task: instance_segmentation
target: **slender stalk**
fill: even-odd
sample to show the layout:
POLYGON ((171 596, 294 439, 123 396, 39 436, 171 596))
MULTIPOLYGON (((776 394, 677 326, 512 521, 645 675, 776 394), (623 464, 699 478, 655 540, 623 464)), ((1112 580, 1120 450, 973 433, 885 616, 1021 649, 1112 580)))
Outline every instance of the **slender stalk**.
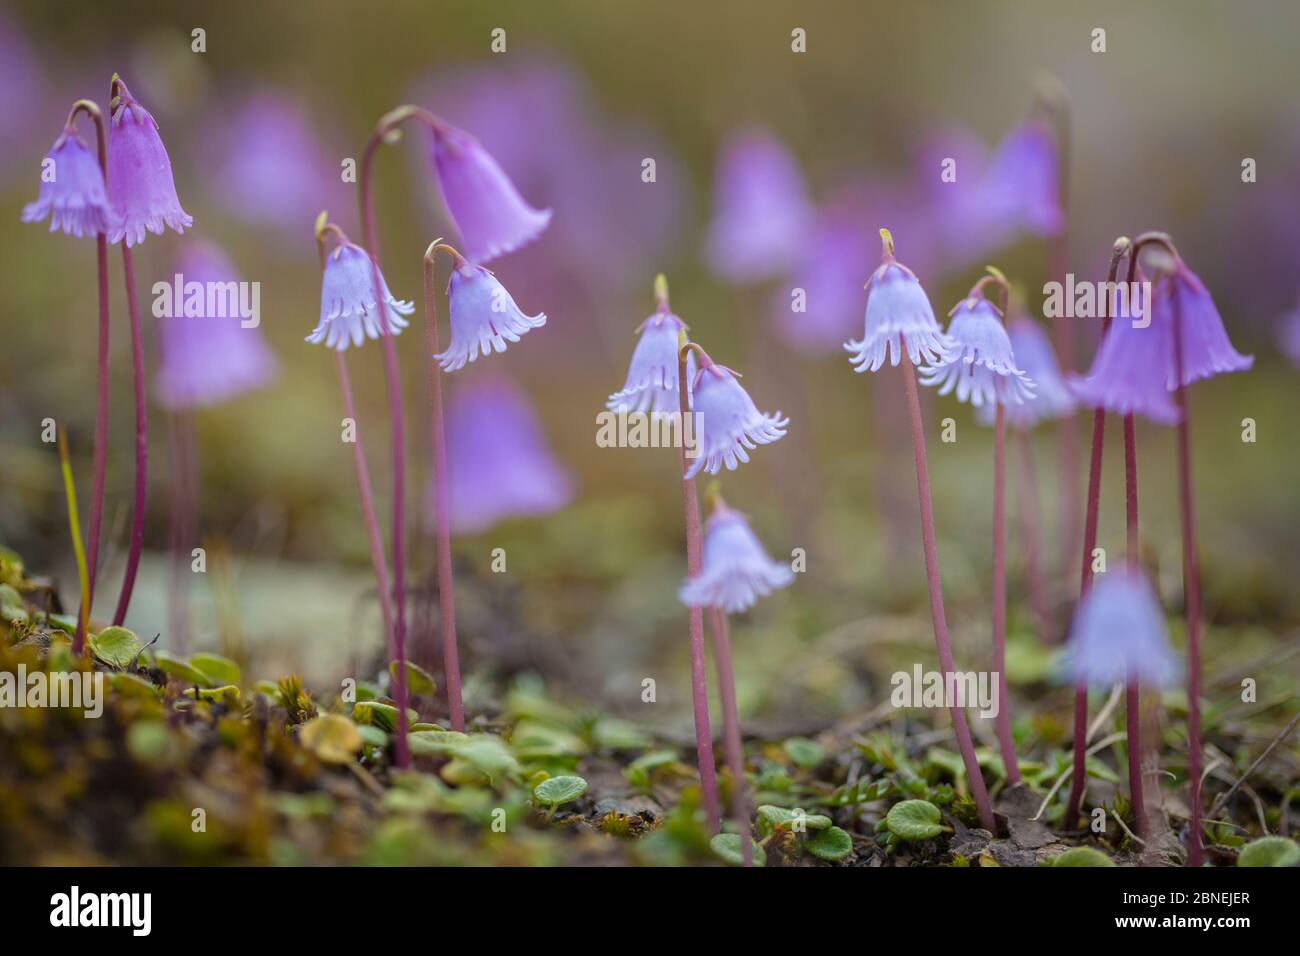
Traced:
POLYGON ((1191 465, 1188 398, 1183 380, 1183 321, 1178 295, 1172 295, 1175 366, 1177 381, 1176 398, 1181 411, 1177 428, 1180 507, 1183 544, 1184 595, 1188 649, 1188 758, 1190 821, 1189 866, 1200 867, 1203 861, 1201 822, 1201 788, 1202 766, 1200 724, 1200 612, 1201 602, 1191 465))
MULTIPOLYGON (((910 418, 919 500, 923 548, 936 646, 946 685, 955 668, 946 621, 938 562, 928 467, 919 398, 914 367, 908 361, 901 370, 904 381, 910 418)), ((988 794, 974 751, 972 738, 963 708, 954 706, 949 709, 958 745, 982 826, 996 834, 996 827, 988 794)))
MULTIPOLYGON (((354 424, 353 459, 360 502, 377 588, 387 650, 390 657, 395 656, 392 598, 392 591, 380 533, 378 528, 371 484, 344 350, 335 351, 342 396, 344 401, 345 417, 354 424)), ((321 212, 316 225, 316 237, 320 265, 323 272, 326 262, 325 236, 332 232, 342 241, 347 241, 340 229, 329 222, 327 212, 321 212)))
MULTIPOLYGON (((1091 587, 1093 576, 1093 554, 1096 549, 1105 425, 1105 409, 1100 407, 1094 409, 1080 587, 1080 602, 1086 596, 1091 587)), ((1073 769, 1071 787, 1062 826, 1070 830, 1077 822, 1086 785, 1086 754, 1088 711, 1086 682, 1079 680, 1075 688, 1073 742, 1073 769)), ((1118 273, 1119 264, 1125 255, 1133 256, 1132 245, 1128 238, 1121 236, 1114 242, 1108 270, 1108 284, 1112 287, 1118 273)), ((1101 342, 1109 332, 1111 321, 1109 311, 1103 319, 1101 342)))
MULTIPOLYGON (((719 802, 708 701, 706 660, 704 642, 703 609, 694 607, 688 613, 691 666, 691 680, 697 754, 701 788, 701 799, 711 833, 718 833, 720 825, 719 802)), ((684 441, 678 453, 685 516, 688 577, 695 578, 702 572, 702 534, 699 507, 694 480, 684 478, 688 465, 684 441)), ((678 384, 679 406, 683 430, 690 414, 689 383, 687 372, 685 330, 679 336, 678 384)), ((656 283, 657 292, 662 289, 661 300, 667 302, 667 283, 660 276, 656 283)))
MULTIPOLYGON (((1127 743, 1130 798, 1138 835, 1145 837, 1148 831, 1141 763, 1140 682, 1130 667, 1126 688, 1126 713, 1127 743)), ((1136 571, 1140 563, 1136 441, 1134 415, 1128 414, 1123 417, 1124 432, 1126 511, 1126 561, 1130 571, 1136 571)), ((1130 262, 1131 267, 1137 262, 1135 256, 1130 262)))
POLYGON ((190 553, 196 534, 196 454, 191 413, 179 411, 170 416, 170 428, 172 531, 172 584, 168 595, 169 617, 172 645, 179 654, 187 649, 188 639, 190 575, 189 569, 190 553))
MULTIPOLYGON (((464 731, 464 719, 456 629, 450 539, 447 464, 441 378, 441 370, 437 361, 432 358, 441 352, 437 325, 434 258, 439 242, 435 241, 428 247, 423 262, 423 286, 426 318, 427 350, 429 357, 433 472, 435 512, 439 613, 449 714, 453 730, 464 731)), ((445 247, 453 254, 456 268, 465 261, 453 248, 445 247)))
POLYGON ((1053 639, 1050 633, 1051 623, 1048 605, 1046 582, 1043 577, 1040 548, 1041 536, 1041 511, 1037 493, 1037 483, 1033 443, 1027 429, 1018 429, 1016 434, 1021 469, 1019 496, 1021 531, 1024 545, 1026 574, 1029 599, 1036 620, 1040 643, 1051 643, 1053 639))
POLYGON ((132 251, 124 238, 120 244, 131 334, 135 420, 135 467, 132 527, 126 569, 113 621, 114 625, 121 625, 126 618, 142 553, 147 493, 148 448, 147 438, 148 428, 143 342, 135 283, 132 251))
MULTIPOLYGON (((91 606, 86 613, 88 618, 93 605, 98 566, 106 471, 109 394, 108 370, 110 339, 110 313, 107 238, 102 232, 96 235, 98 305, 98 319, 96 417, 93 452, 93 470, 87 539, 88 578, 91 606)), ((78 113, 85 112, 95 124, 98 161, 103 175, 107 179, 106 135, 101 110, 90 100, 80 100, 73 105, 68 124, 74 123, 78 113)), ((79 644, 73 648, 78 654, 82 650, 79 644)))
POLYGON ((992 620, 994 643, 993 670, 999 677, 999 706, 996 722, 996 729, 1007 777, 1007 785, 1017 785, 1021 780, 1011 728, 1007 684, 1005 671, 1007 595, 1005 515, 1006 429, 1004 405, 998 403, 995 414, 995 441, 993 531, 993 597, 992 620))
POLYGON ((372 166, 374 155, 391 129, 387 120, 382 120, 366 145, 362 160, 359 181, 360 206, 365 245, 371 258, 373 291, 381 324, 381 341, 390 416, 393 476, 392 531, 392 556, 394 619, 394 640, 397 667, 395 696, 399 713, 397 730, 396 759, 399 768, 409 765, 406 710, 408 701, 405 622, 405 431, 400 372, 393 333, 390 328, 381 275, 381 263, 373 201, 372 166))
POLYGON ((719 690, 723 708, 726 761, 732 777, 732 813, 739 830, 743 866, 753 866, 753 860, 742 736, 740 730, 728 617, 724 610, 711 608, 714 653, 719 681, 719 690))
POLYGON ((86 556, 81 535, 74 480, 66 441, 63 428, 56 425, 56 437, 66 498, 71 537, 78 571, 80 587, 80 600, 74 644, 74 654, 80 656, 86 635, 90 603, 89 578, 86 556))

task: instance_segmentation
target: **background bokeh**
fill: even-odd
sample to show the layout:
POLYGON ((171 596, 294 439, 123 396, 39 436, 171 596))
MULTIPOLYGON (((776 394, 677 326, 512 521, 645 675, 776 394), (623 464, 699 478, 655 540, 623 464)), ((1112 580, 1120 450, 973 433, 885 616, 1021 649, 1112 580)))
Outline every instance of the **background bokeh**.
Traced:
MULTIPOLYGON (((1029 111, 1044 70, 1064 84, 1071 110, 1068 266, 1082 277, 1098 278, 1115 235, 1164 228, 1213 291, 1237 348, 1257 356, 1255 369, 1192 390, 1210 672, 1294 639, 1298 619, 1296 371, 1277 346, 1283 317, 1298 306, 1300 115, 1295 3, 852 3, 341 2, 180 5, 122 2, 0 4, 0 541, 76 591, 55 452, 38 440, 43 417, 69 425, 85 513, 94 407, 94 244, 19 224, 22 205, 35 197, 40 162, 75 97, 105 98, 114 70, 159 120, 195 237, 216 243, 262 291, 262 330, 280 362, 273 386, 198 414, 200 530, 214 560, 194 592, 196 642, 324 681, 377 663, 382 647, 332 356, 302 341, 317 321, 319 281, 311 223, 322 207, 359 240, 355 185, 340 182, 340 162, 359 153, 377 117, 400 102, 419 102, 480 136, 531 202, 556 211, 542 240, 493 264, 522 307, 551 320, 516 346, 445 380, 452 397, 483 374, 505 375, 526 394, 575 493, 570 505, 548 516, 509 520, 454 541, 470 707, 488 705, 502 677, 535 671, 568 695, 638 715, 641 678, 657 677, 663 706, 647 719, 689 725, 684 615, 674 596, 684 572, 680 495, 671 452, 597 448, 595 415, 621 383, 656 271, 670 276, 674 308, 718 360, 742 371, 759 407, 791 415, 790 435, 723 482, 775 555, 805 547, 809 571, 736 624, 742 708, 753 720, 813 725, 884 699, 880 662, 897 646, 925 647, 928 637, 909 450, 894 379, 853 375, 842 351, 792 348, 775 318, 791 277, 737 286, 711 271, 705 254, 718 158, 732 134, 757 127, 777 136, 800 164, 812 204, 866 231, 887 224, 943 313, 992 260, 1039 306, 1049 263, 1043 238, 1022 232, 975 261, 939 252, 982 245, 926 202, 948 143, 973 155, 993 148, 1029 111), (508 573, 490 573, 491 549, 506 548, 508 573), (790 52, 792 28, 807 30, 807 53, 790 52), (190 52, 192 28, 206 29, 207 53, 190 52), (1092 28, 1106 28, 1107 52, 1090 52, 1092 28), (1258 182, 1242 183, 1242 158, 1257 161, 1258 182), (489 52, 495 27, 506 29, 507 52, 489 52), (1244 417, 1257 421, 1258 442, 1241 442, 1244 417), (656 182, 641 181, 644 158, 656 159, 656 182)), ((959 661, 982 661, 988 641, 991 439, 963 406, 930 395, 928 420, 957 419, 956 443, 930 442, 942 561, 959 661)), ((456 234, 436 199, 423 136, 413 133, 378 159, 378 207, 387 281, 399 297, 419 299, 421 253, 434 236, 456 234)), ((112 430, 101 615, 116 597, 130 515, 130 359, 117 255, 113 255, 112 430)), ((1168 608, 1181 602, 1172 432, 1140 426, 1145 544, 1168 608)), ((166 413, 154 405, 146 556, 129 624, 147 637, 166 630, 169 457, 166 413)), ((388 436, 379 348, 349 353, 382 518, 388 511, 388 436)), ((407 386, 414 512, 428 474, 427 362, 418 323, 398 341, 407 386)), ((1058 605, 1067 607, 1078 572, 1059 573, 1056 429, 1034 435, 1048 561, 1058 605)), ((136 259, 150 362, 156 368, 157 335, 149 297, 191 237, 149 237, 136 259)), ((1121 477, 1110 454, 1103 493, 1102 544, 1122 548, 1121 477)), ((416 601, 417 658, 438 669, 428 594, 416 601)), ((432 576, 432 537, 413 520, 413 584, 432 576)), ((1018 537, 1012 527, 1013 627, 1025 632, 1018 537)), ((826 320, 860 335, 861 302, 826 320)), ((1078 328, 1079 363, 1089 358, 1096 330, 1078 328)), ((865 281, 879 254, 868 244, 858 270, 865 281)))

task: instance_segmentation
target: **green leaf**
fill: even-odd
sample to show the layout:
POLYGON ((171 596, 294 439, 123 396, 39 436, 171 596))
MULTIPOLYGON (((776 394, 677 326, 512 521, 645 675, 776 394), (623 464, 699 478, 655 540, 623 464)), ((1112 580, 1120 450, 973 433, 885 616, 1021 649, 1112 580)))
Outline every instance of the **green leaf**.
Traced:
MULTIPOLYGON (((381 728, 386 732, 391 733, 395 731, 398 719, 398 707, 377 701, 357 701, 353 708, 353 720, 360 724, 372 724, 381 728)), ((418 719, 418 712, 407 707, 408 725, 415 723, 418 719)))
POLYGON ((653 745, 653 738, 637 725, 625 720, 602 716, 596 721, 591 734, 594 745, 598 748, 612 750, 640 750, 653 745))
POLYGON ((484 775, 492 782, 504 777, 514 778, 518 776, 521 768, 512 750, 500 737, 488 734, 475 734, 456 747, 454 754, 456 758, 484 775))
POLYGON ((0 618, 8 622, 27 620, 28 616, 22 596, 14 587, 8 584, 0 584, 0 618))
POLYGON ((161 688, 157 687, 148 681, 134 674, 123 672, 109 674, 109 682, 114 691, 125 696, 145 698, 156 697, 161 693, 161 688))
POLYGON ((851 836, 844 829, 832 826, 820 832, 806 844, 809 852, 821 859, 833 862, 845 859, 853 852, 853 845, 851 836))
POLYGON ((187 685, 196 685, 202 688, 212 687, 212 683, 207 676, 184 660, 174 657, 164 651, 158 651, 154 654, 156 666, 169 676, 187 685))
POLYGON ((144 645, 133 632, 123 627, 111 626, 89 637, 93 652, 101 661, 119 668, 125 668, 133 662, 144 645))
MULTIPOLYGON (((712 837, 710 841, 710 847, 715 854, 730 864, 739 866, 744 864, 741 849, 741 835, 733 833, 721 833, 712 837)), ((766 861, 765 853, 762 847, 751 839, 751 843, 753 854, 753 862, 755 866, 764 866, 766 861)))
POLYGON ((415 756, 440 756, 453 754, 459 746, 469 739, 467 734, 455 731, 433 730, 422 730, 409 733, 407 738, 411 754, 415 756))
POLYGON ((588 783, 584 778, 574 775, 565 775, 550 778, 537 785, 534 789, 534 796, 541 804, 554 807, 574 800, 581 796, 587 791, 588 783))
MULTIPOLYGON (((197 699, 213 702, 224 702, 231 706, 236 706, 240 699, 240 692, 238 687, 229 685, 213 688, 197 688, 197 699)), ((189 687, 184 690, 184 695, 191 698, 196 698, 195 687, 189 687)))
POLYGON ((576 734, 556 726, 525 719, 517 723, 511 736, 511 743, 518 756, 525 760, 540 757, 552 757, 577 756, 587 752, 588 748, 586 742, 576 734))
POLYGON ((913 799, 895 804, 889 811, 886 817, 887 828, 901 840, 912 841, 920 841, 932 838, 945 831, 941 823, 942 816, 940 809, 929 801, 913 799))
MULTIPOLYGON (((436 683, 433 677, 426 670, 407 660, 406 664, 407 684, 408 690, 411 695, 432 696, 436 693, 436 683)), ((393 682, 393 686, 396 687, 397 669, 397 661, 390 662, 389 669, 393 682)))
POLYGON ((383 748, 387 747, 389 740, 389 735, 379 727, 372 725, 355 725, 358 732, 364 744, 372 747, 383 748))
POLYGON ((324 762, 334 764, 350 764, 356 752, 362 748, 363 741, 358 729, 350 719, 339 714, 324 714, 308 721, 299 729, 299 738, 303 746, 324 762))
POLYGON ((1059 867, 1112 867, 1116 866, 1113 860, 1105 854, 1095 849, 1088 847, 1075 847, 1049 859, 1048 865, 1059 867))
POLYGON ((206 653, 196 653, 190 657, 190 665, 202 673, 214 684, 240 685, 242 676, 240 668, 234 661, 218 655, 206 653))
POLYGON ((819 743, 804 737, 793 737, 786 740, 783 745, 783 750, 798 767, 805 769, 812 769, 819 765, 825 758, 825 750, 819 743))
POLYGON ((1300 863, 1300 848, 1294 840, 1279 836, 1269 836, 1252 841, 1241 850, 1238 856, 1237 865, 1243 867, 1293 867, 1300 863))
POLYGON ((756 808, 761 828, 765 826, 769 830, 779 827, 795 832, 824 831, 832 826, 832 818, 819 814, 807 814, 800 808, 790 809, 773 805, 763 805, 756 808), (802 831, 798 827, 802 820, 802 831))
POLYGON ((658 750, 644 754, 631 762, 628 766, 623 769, 623 774, 629 783, 636 787, 644 789, 649 788, 654 770, 673 765, 677 760, 677 752, 670 750, 658 750))

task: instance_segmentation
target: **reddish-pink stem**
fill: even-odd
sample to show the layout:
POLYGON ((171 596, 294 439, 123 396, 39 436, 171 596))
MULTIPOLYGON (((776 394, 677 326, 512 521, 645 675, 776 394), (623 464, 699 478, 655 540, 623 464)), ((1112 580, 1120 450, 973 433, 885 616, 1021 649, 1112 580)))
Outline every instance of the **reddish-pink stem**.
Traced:
POLYGON ((1042 644, 1052 642, 1046 583, 1043 577, 1040 549, 1041 533, 1041 513, 1038 495, 1033 443, 1027 429, 1017 429, 1017 438, 1021 468, 1019 499, 1022 535, 1025 554, 1026 577, 1030 603, 1036 620, 1039 639, 1042 644))
POLYGON ((344 351, 337 351, 336 355, 341 390, 344 402, 345 415, 354 425, 352 452, 360 502, 376 583, 385 636, 385 643, 390 657, 395 655, 392 601, 392 591, 374 504, 372 489, 344 351))
POLYGON ((1011 729, 1009 702, 1005 669, 1007 597, 1005 514, 1006 458, 1006 423, 1004 405, 1000 402, 996 406, 995 421, 994 491, 993 514, 993 597, 992 618, 993 640, 993 670, 998 676, 999 709, 996 719, 996 727, 1008 785, 1018 784, 1021 780, 1011 729))
MULTIPOLYGON (((1141 765, 1140 710, 1141 699, 1139 682, 1135 674, 1130 671, 1126 687, 1126 723, 1130 798, 1138 835, 1147 835, 1147 819, 1141 765)), ((1126 519, 1126 562, 1130 571, 1136 571, 1140 563, 1140 550, 1135 422, 1132 413, 1123 417, 1125 460, 1126 519)))
MULTIPOLYGON (((919 398, 914 368, 909 362, 902 369, 911 423, 911 431, 916 471, 924 556, 935 640, 941 667, 945 675, 945 687, 955 669, 946 622, 938 562, 928 467, 919 398)), ((951 706, 950 712, 958 745, 982 826, 996 834, 996 827, 988 794, 975 754, 972 738, 963 707, 951 706)))
POLYGON ((393 480, 392 524, 392 557, 394 620, 394 640, 397 667, 395 697, 399 713, 396 746, 396 761, 399 768, 409 765, 407 733, 407 708, 408 700, 405 629, 405 508, 405 460, 404 415, 400 374, 394 338, 388 319, 388 308, 381 278, 381 264, 373 202, 371 169, 374 155, 387 131, 381 128, 373 134, 363 153, 359 183, 361 216, 366 247, 371 258, 372 286, 381 327, 381 344, 386 379, 391 431, 393 480))
MULTIPOLYGON (((717 833, 720 827, 719 801, 708 702, 706 658, 704 641, 703 608, 693 607, 688 610, 692 695, 697 753, 701 790, 701 798, 710 832, 717 833)), ((688 577, 695 578, 702 572, 702 532, 698 502, 694 480, 684 478, 688 465, 684 443, 679 452, 686 532, 688 577)), ((678 373, 679 410, 684 428, 690 414, 689 386, 685 350, 679 352, 678 373)))
POLYGON ((434 357, 441 352, 438 335, 433 250, 432 246, 424 258, 423 279, 426 316, 427 350, 429 357, 432 436, 431 435, 435 513, 436 554, 438 577, 439 614, 450 722, 454 731, 463 731, 465 726, 456 629, 450 539, 447 466, 440 366, 434 357))
POLYGON ((1201 786, 1202 766, 1200 720, 1200 612, 1201 602, 1190 453, 1188 398, 1183 380, 1184 368, 1182 315, 1178 295, 1172 295, 1177 403, 1181 412, 1177 429, 1180 506, 1183 543, 1184 594, 1188 652, 1188 758, 1190 823, 1188 866, 1199 867, 1203 863, 1201 786))
POLYGON ((728 767, 732 777, 732 813, 739 830, 743 866, 752 866, 753 860, 742 735, 740 730, 728 617, 724 611, 715 608, 711 610, 714 653, 719 681, 719 689, 723 710, 725 751, 728 767))
POLYGON ((189 596, 191 551, 196 532, 196 451, 193 433, 193 420, 190 412, 181 409, 169 417, 169 448, 171 459, 172 586, 168 595, 169 608, 170 644, 177 653, 185 653, 188 643, 189 596))
POLYGON ((135 284, 132 252, 125 239, 121 243, 124 278, 126 289, 132 348, 135 419, 135 470, 132 527, 126 569, 113 621, 114 625, 122 625, 128 611, 143 546, 147 485, 148 442, 147 404, 142 333, 135 284))

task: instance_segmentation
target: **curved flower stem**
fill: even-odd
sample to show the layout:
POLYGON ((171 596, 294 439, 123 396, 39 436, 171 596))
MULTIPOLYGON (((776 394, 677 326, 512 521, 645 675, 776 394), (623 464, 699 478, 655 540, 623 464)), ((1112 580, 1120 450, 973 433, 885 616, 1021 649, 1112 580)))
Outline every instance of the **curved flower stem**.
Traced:
MULTIPOLYGON (((706 660, 704 641, 703 608, 691 607, 688 613, 691 666, 691 680, 698 768, 700 777, 701 799, 710 832, 716 834, 720 826, 719 802, 708 701, 706 660)), ((702 572, 702 533, 698 500, 694 480, 685 477, 688 466, 684 444, 679 450, 679 463, 685 516, 688 576, 694 578, 702 572)), ((679 336, 678 369, 679 411, 684 425, 690 413, 686 356, 685 330, 679 336)))
POLYGON ((365 245, 371 258, 373 291, 381 324, 381 341, 387 388, 392 440, 393 477, 392 564, 394 591, 394 640, 397 667, 395 696, 399 713, 397 730, 396 757, 398 767, 406 767, 409 762, 406 709, 408 696, 406 665, 405 602, 405 432, 401 380, 393 332, 390 328, 381 275, 381 261, 374 210, 372 166, 375 153, 402 121, 417 114, 404 107, 384 116, 364 148, 359 178, 359 202, 365 245))
POLYGON ((56 438, 61 470, 64 486, 71 538, 79 577, 80 591, 80 602, 76 630, 76 638, 84 643, 87 627, 90 602, 89 587, 89 577, 84 547, 82 542, 74 480, 64 429, 56 424, 56 438))
POLYGON ((126 569, 113 622, 114 626, 124 623, 130 602, 143 546, 147 483, 148 450, 147 437, 148 427, 144 359, 142 334, 135 283, 132 252, 125 239, 120 244, 131 334, 135 417, 135 469, 132 528, 126 569))
MULTIPOLYGON (((1080 587, 1080 602, 1091 588, 1093 576, 1093 554, 1096 548, 1101 476, 1104 446, 1105 408, 1099 407, 1094 410, 1080 587)), ((1062 827, 1072 829, 1078 818, 1086 784, 1086 751, 1088 729, 1087 684, 1080 679, 1075 689, 1073 741, 1073 767, 1071 787, 1062 827)), ((1112 287, 1117 277, 1120 261, 1127 255, 1134 255, 1132 243, 1127 237, 1121 236, 1114 242, 1108 269, 1108 287, 1112 287)), ((1110 308, 1103 318, 1101 341, 1105 339, 1111 326, 1110 308)))
POLYGON ((740 730, 728 617, 725 611, 714 607, 711 611, 714 653, 719 681, 719 691, 723 709, 726 760, 732 777, 732 813, 739 830, 743 866, 753 866, 753 856, 748 801, 746 792, 745 763, 742 738, 740 730))
MULTIPOLYGON (((346 418, 354 424, 355 431, 352 452, 360 502, 377 588, 386 646, 389 656, 395 656, 392 598, 392 591, 380 533, 378 528, 371 484, 344 350, 335 350, 337 365, 346 418)), ((332 233, 343 243, 349 241, 341 229, 328 221, 323 211, 318 220, 316 237, 321 268, 325 267, 325 235, 332 233)))
MULTIPOLYGON (((919 398, 914 367, 908 361, 902 370, 911 422, 911 430, 916 470, 924 555, 935 640, 941 666, 945 675, 945 687, 955 668, 946 622, 937 553, 929 476, 919 398)), ((987 790, 974 751, 972 738, 963 707, 951 706, 950 712, 955 734, 982 826, 996 835, 996 826, 987 790)))
POLYGON ((436 555, 438 575, 439 616, 450 721, 454 731, 463 731, 465 726, 456 627, 450 542, 447 464, 440 365, 433 357, 441 352, 437 324, 435 281, 435 255, 438 248, 446 249, 457 263, 464 261, 457 251, 438 240, 430 244, 423 260, 423 288, 425 303, 427 342, 426 350, 429 356, 433 471, 436 532, 436 555))
MULTIPOLYGON (((110 314, 107 239, 102 232, 96 235, 98 301, 98 319, 96 417, 94 438, 92 488, 89 510, 87 542, 89 597, 92 606, 87 608, 87 620, 93 607, 102 523, 103 502, 106 472, 109 384, 108 373, 110 338, 110 314)), ((97 104, 88 100, 78 100, 71 109, 67 124, 72 125, 80 113, 90 116, 95 125, 98 163, 106 180, 107 174, 106 136, 102 114, 97 104)), ((74 640, 73 653, 78 655, 83 651, 84 639, 83 635, 74 640)))

